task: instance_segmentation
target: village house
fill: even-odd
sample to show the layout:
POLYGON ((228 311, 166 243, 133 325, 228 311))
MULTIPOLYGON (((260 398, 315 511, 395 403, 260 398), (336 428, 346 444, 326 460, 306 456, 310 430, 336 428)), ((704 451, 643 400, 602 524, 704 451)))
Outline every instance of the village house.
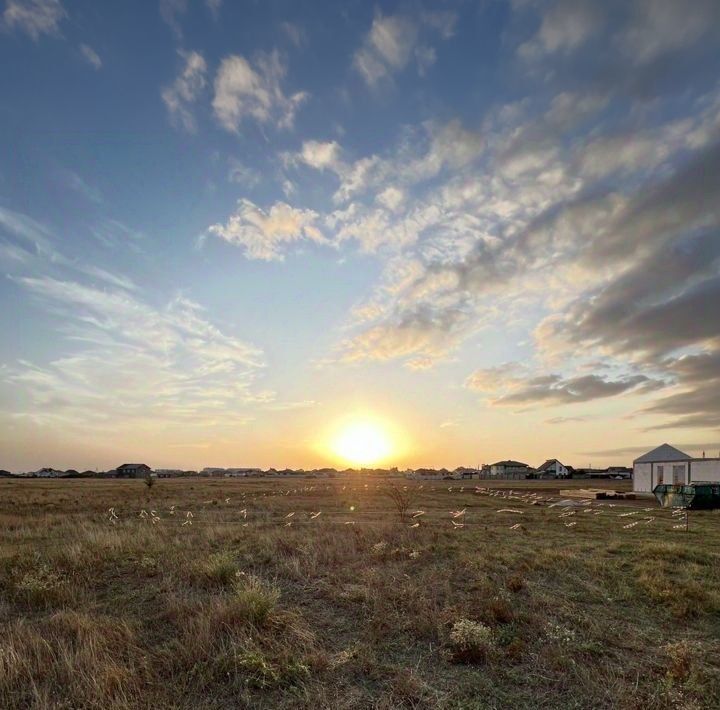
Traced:
POLYGON ((494 477, 519 478, 525 477, 529 474, 534 472, 534 469, 527 464, 522 462, 511 460, 503 460, 490 465, 490 475, 494 477))
POLYGON ((262 469, 257 468, 229 468, 224 470, 224 477, 259 477, 263 475, 262 469))
POLYGON ((658 447, 635 459, 633 463, 633 490, 637 492, 652 492, 657 485, 666 484, 683 485, 693 483, 705 482, 720 483, 720 458, 695 458, 668 444, 663 444, 658 447))
POLYGON ((31 477, 42 478, 56 478, 65 477, 66 475, 65 471, 57 470, 49 467, 45 467, 29 474, 31 477))
POLYGON ((144 463, 127 463, 118 467, 113 471, 109 472, 108 475, 118 478, 144 478, 152 474, 152 469, 144 463))
POLYGON ((419 468, 411 471, 410 476, 407 476, 417 480, 443 480, 446 476, 450 476, 450 472, 446 469, 440 469, 440 470, 425 468, 419 468))
POLYGON ((534 477, 541 478, 569 478, 571 474, 569 468, 564 465, 557 459, 547 459, 541 466, 537 468, 534 477))

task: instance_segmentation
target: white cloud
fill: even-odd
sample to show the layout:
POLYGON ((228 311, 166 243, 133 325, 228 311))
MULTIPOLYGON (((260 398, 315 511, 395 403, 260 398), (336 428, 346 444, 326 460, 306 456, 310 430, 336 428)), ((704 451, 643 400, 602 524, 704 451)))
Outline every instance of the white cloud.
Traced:
POLYGON ((277 202, 266 212, 249 200, 243 199, 238 202, 237 210, 231 215, 226 224, 216 224, 209 227, 208 232, 223 239, 231 244, 244 247, 246 256, 251 259, 276 260, 283 260, 282 246, 302 240, 307 240, 318 243, 328 243, 316 225, 318 214, 311 210, 296 209, 283 202, 277 202))
POLYGON ((319 170, 331 169, 336 172, 342 169, 341 150, 337 142, 322 142, 311 140, 303 143, 299 159, 309 166, 319 170))
POLYGON ((139 423, 151 426, 157 423, 179 422, 198 427, 237 423, 247 419, 249 403, 269 398, 267 394, 253 392, 254 375, 263 365, 262 353, 255 347, 222 332, 207 319, 201 307, 179 296, 164 307, 154 308, 126 290, 99 289, 74 282, 44 277, 20 278, 18 282, 59 318, 61 332, 76 349, 44 365, 22 362, 10 369, 5 379, 23 390, 28 404, 13 413, 39 421, 91 428, 137 427, 139 423))
POLYGON ((169 26, 177 38, 182 38, 182 32, 178 17, 179 18, 187 12, 188 4, 188 0, 159 0, 159 9, 161 17, 165 23, 169 26))
POLYGON ((282 22, 280 26, 281 30, 285 33, 291 42, 298 48, 302 47, 307 41, 306 32, 299 25, 289 22, 282 22))
POLYGON ((214 19, 218 20, 220 10, 223 0, 205 0, 206 5, 210 11, 214 19))
POLYGON ((417 61, 419 73, 423 74, 435 61, 436 55, 434 48, 426 45, 418 46, 418 40, 423 30, 429 30, 439 34, 442 39, 448 39, 452 35, 456 17, 453 13, 423 13, 417 17, 402 14, 384 16, 378 12, 374 18, 370 30, 364 39, 361 46, 354 54, 352 65, 370 87, 376 86, 396 73, 405 69, 414 56, 417 61))
POLYGON ((59 33, 59 24, 68 15, 59 0, 7 0, 6 8, 3 14, 3 22, 10 29, 18 29, 27 33, 33 40, 37 40, 42 34, 53 35, 59 33))
POLYGON ((536 35, 520 47, 519 52, 522 57, 529 60, 535 59, 544 54, 571 51, 585 42, 594 34, 600 31, 604 24, 604 17, 599 3, 595 3, 591 0, 556 0, 545 13, 542 19, 540 27, 536 35))
POLYGON ((377 197, 378 202, 387 209, 393 212, 397 211, 403 204, 406 198, 404 191, 393 186, 389 186, 379 193, 377 197))
MULTIPOLYGON (((352 201, 324 217, 325 231, 337 244, 354 239, 365 252, 381 252, 388 261, 380 284, 356 310, 349 326, 355 333, 340 345, 342 357, 353 360, 400 359, 410 366, 426 365, 446 356, 481 327, 507 328, 514 320, 518 329, 532 330, 540 319, 537 312, 564 310, 577 297, 582 304, 590 290, 616 277, 683 223, 683 229, 699 229, 706 219, 704 197, 710 188, 698 191, 697 219, 684 219, 671 208, 639 211, 643 192, 634 200, 628 198, 642 186, 720 139, 716 91, 687 107, 688 116, 663 123, 663 106, 657 105, 658 116, 644 118, 653 128, 616 134, 604 123, 599 130, 596 116, 607 104, 607 98, 562 93, 536 107, 501 108, 488 116, 482 134, 464 130, 458 123, 403 134, 399 148, 383 156, 371 156, 343 166, 339 171, 341 197, 352 201), (405 200, 393 211, 392 189, 403 190, 405 200), (594 118, 594 124, 584 141, 575 137, 594 118), (611 172, 618 176, 611 190, 602 181, 611 172), (413 264, 412 270, 399 274, 396 261, 413 264)), ((540 356, 553 355, 545 348, 539 349, 540 356)), ((579 322, 572 312, 567 322, 579 322)))
POLYGON ((630 3, 632 19, 619 35, 619 43, 627 55, 639 63, 649 62, 664 53, 691 46, 702 38, 708 32, 717 31, 720 24, 720 4, 715 0, 634 0, 630 3))
POLYGON ((459 121, 453 120, 443 125, 428 123, 407 136, 398 150, 386 156, 372 155, 350 162, 343 159, 341 147, 334 141, 330 142, 305 141, 299 153, 285 157, 286 165, 302 163, 319 170, 328 170, 335 173, 341 182, 334 196, 335 203, 342 203, 369 191, 383 192, 390 180, 397 189, 432 179, 445 169, 451 170, 456 174, 470 166, 483 152, 486 142, 481 134, 464 128, 459 121))
POLYGON ((201 54, 194 51, 188 52, 178 50, 185 63, 182 71, 171 85, 162 89, 161 96, 170 114, 171 120, 189 132, 193 132, 197 129, 195 119, 189 107, 195 102, 205 87, 207 66, 205 60, 201 54))
POLYGON ((262 124, 271 123, 280 128, 289 128, 293 125, 295 114, 299 107, 309 96, 306 92, 298 92, 286 97, 281 85, 287 70, 278 53, 275 51, 269 54, 263 54, 258 57, 254 66, 244 57, 237 55, 231 55, 223 59, 216 76, 214 85, 215 91, 213 106, 217 119, 224 128, 231 132, 238 132, 243 121, 247 118, 251 118, 262 124))
POLYGON ((374 19, 369 33, 362 48, 357 52, 354 58, 354 65, 369 85, 373 85, 390 73, 404 68, 410 60, 417 37, 417 25, 408 18, 400 16, 389 16, 385 17, 378 15, 374 19))
POLYGON ((247 187, 253 187, 260 183, 261 179, 260 173, 246 165, 241 161, 233 157, 229 158, 228 181, 247 187))
POLYGON ((420 76, 424 76, 429 68, 434 65, 437 59, 437 55, 436 51, 433 47, 425 46, 418 46, 415 50, 415 57, 418 69, 418 73, 420 76))
POLYGON ((60 170, 59 177, 63 184, 92 202, 99 205, 104 203, 104 199, 100 190, 96 187, 87 183, 78 173, 68 169, 60 170))
POLYGON ((97 70, 101 69, 103 64, 101 59, 95 50, 86 44, 80 44, 80 50, 84 59, 92 66, 97 70))

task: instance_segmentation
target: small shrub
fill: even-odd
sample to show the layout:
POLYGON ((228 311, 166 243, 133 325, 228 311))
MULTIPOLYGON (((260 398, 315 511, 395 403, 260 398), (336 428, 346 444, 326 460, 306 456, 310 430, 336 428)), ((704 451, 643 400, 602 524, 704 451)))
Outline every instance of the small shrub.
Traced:
POLYGON ((371 551, 373 555, 379 556, 383 556, 387 553, 388 549, 388 543, 384 540, 376 543, 371 547, 371 551))
POLYGON ((260 651, 247 651, 237 656, 234 660, 239 670, 247 674, 247 683, 253 687, 264 689, 279 685, 280 679, 280 675, 267 658, 260 651))
POLYGON ((514 574, 508 580, 506 585, 509 591, 516 593, 524 589, 525 585, 525 580, 520 575, 514 574))
POLYGON ((562 645, 568 646, 573 644, 577 637, 576 633, 573 629, 565 627, 559 624, 548 624, 546 627, 546 634, 548 639, 562 645))
POLYGON ((525 654, 527 646, 526 642, 519 638, 515 638, 508 643, 503 649, 506 658, 509 662, 516 663, 520 662, 525 654))
POLYGON ((687 681, 690 676, 697 654, 697 650, 694 644, 688 641, 685 640, 668 644, 663 648, 668 658, 667 677, 674 682, 683 683, 687 681))
POLYGON ((219 552, 211 555, 205 562, 201 564, 201 574, 206 581, 218 586, 227 586, 235 581, 238 571, 234 556, 228 552, 219 552))
POLYGON ((390 500, 398 515, 401 522, 407 520, 408 512, 416 497, 417 492, 416 488, 405 486, 400 487, 392 484, 389 484, 384 487, 383 492, 390 500))
POLYGON ((267 689, 296 684, 310 675, 309 667, 303 662, 296 659, 290 660, 271 659, 261 651, 251 650, 238 655, 234 660, 237 668, 242 674, 246 676, 245 680, 248 686, 260 689, 267 689))
POLYGON ((15 596, 20 601, 33 608, 38 607, 46 608, 60 603, 66 598, 68 590, 67 582, 63 576, 51 568, 47 563, 35 558, 33 565, 28 568, 17 568, 13 571, 15 596))
POLYGON ((505 624, 510 622, 513 620, 514 616, 513 610, 509 603, 502 597, 495 597, 488 603, 488 611, 491 617, 491 620, 497 623, 505 624))
POLYGON ((456 663, 481 664, 486 662, 495 648, 495 638, 491 628, 485 624, 465 619, 460 619, 454 623, 450 632, 447 646, 449 661, 456 663))
POLYGON ((280 592, 277 587, 254 575, 247 575, 237 580, 232 601, 234 612, 238 613, 250 622, 256 625, 261 625, 265 624, 276 607, 280 597, 280 592))
POLYGON ((389 682, 389 701, 392 707, 409 707, 414 708, 431 706, 432 691, 425 681, 415 673, 413 669, 400 669, 389 682))

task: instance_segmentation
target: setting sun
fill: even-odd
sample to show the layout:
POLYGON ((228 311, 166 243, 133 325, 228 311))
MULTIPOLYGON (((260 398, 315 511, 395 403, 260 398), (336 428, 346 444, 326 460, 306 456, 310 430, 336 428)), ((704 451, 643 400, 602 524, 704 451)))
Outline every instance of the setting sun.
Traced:
POLYGON ((338 432, 331 444, 332 452, 351 464, 360 465, 368 465, 380 462, 392 453, 393 446, 389 435, 380 423, 369 421, 354 421, 344 426, 338 432))

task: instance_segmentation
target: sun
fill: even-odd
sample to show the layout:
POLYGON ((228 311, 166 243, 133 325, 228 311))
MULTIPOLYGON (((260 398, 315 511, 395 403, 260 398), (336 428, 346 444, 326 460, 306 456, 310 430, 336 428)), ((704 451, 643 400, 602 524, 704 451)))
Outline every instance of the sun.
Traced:
POLYGON ((393 445, 390 436, 384 427, 377 422, 366 420, 349 422, 339 430, 331 442, 331 448, 334 454, 354 465, 371 465, 383 461, 393 452, 393 445))

